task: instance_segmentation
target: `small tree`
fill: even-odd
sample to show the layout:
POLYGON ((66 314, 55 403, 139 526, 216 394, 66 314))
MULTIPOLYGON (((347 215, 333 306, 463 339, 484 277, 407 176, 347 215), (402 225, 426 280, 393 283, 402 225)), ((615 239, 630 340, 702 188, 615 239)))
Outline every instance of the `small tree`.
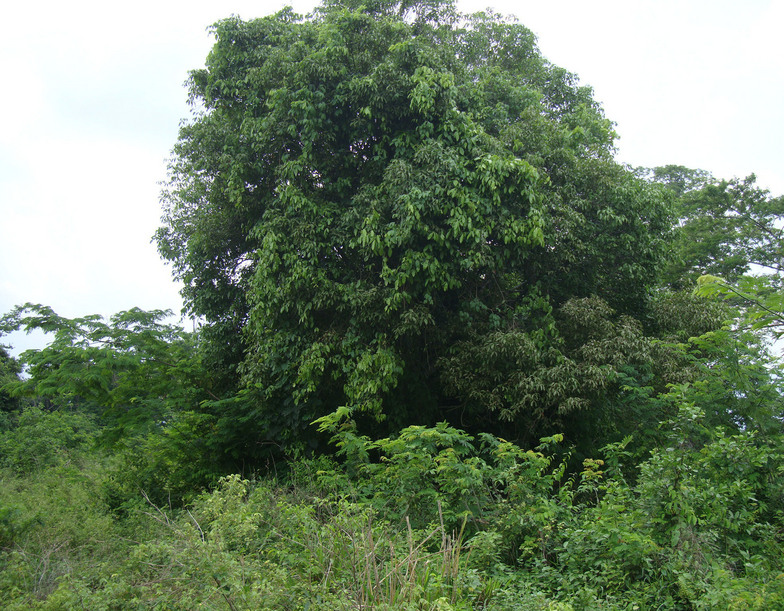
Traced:
POLYGON ((45 348, 25 351, 20 357, 29 375, 24 379, 16 379, 5 387, 13 397, 26 397, 46 408, 81 412, 97 416, 106 426, 107 438, 116 439, 124 434, 144 432, 170 418, 173 413, 193 408, 202 400, 210 398, 209 385, 196 357, 194 338, 179 327, 161 322, 172 313, 165 311, 143 311, 138 308, 116 314, 107 322, 97 315, 69 319, 58 315, 48 306, 26 304, 16 308, 0 319, 0 332, 41 330, 52 335, 52 340, 45 348))

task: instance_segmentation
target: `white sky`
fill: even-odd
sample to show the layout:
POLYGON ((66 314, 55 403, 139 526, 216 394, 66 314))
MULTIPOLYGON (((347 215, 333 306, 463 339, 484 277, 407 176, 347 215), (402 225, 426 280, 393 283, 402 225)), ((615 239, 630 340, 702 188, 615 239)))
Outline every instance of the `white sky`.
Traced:
MULTIPOLYGON (((28 301, 50 305, 61 315, 109 314, 132 307, 181 309, 178 289, 150 240, 160 219, 159 184, 166 176, 166 161, 181 120, 189 116, 184 85, 188 70, 201 67, 212 43, 205 27, 234 13, 245 19, 272 13, 284 5, 285 1, 169 0, 112 3, 83 0, 7 2, 0 11, 0 75, 0 314, 28 301)), ((462 0, 457 3, 464 12, 492 6, 502 14, 513 13, 538 36, 540 49, 550 61, 580 75, 582 83, 590 85, 620 134, 619 160, 635 165, 653 166, 674 163, 707 170, 722 178, 757 173, 759 183, 777 195, 784 192, 784 0, 552 0, 548 1, 462 0)), ((41 341, 15 335, 4 340, 22 349, 41 341)), ((291 1, 296 10, 307 13, 315 1, 291 1)))

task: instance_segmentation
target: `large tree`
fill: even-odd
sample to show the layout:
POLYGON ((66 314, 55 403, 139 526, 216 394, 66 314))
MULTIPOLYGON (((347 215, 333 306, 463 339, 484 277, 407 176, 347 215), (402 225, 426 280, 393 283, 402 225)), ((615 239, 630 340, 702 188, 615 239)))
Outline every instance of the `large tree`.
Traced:
POLYGON ((224 371, 227 390, 240 378, 245 389, 238 399, 260 433, 280 442, 289 435, 302 440, 314 419, 331 429, 346 421, 390 429, 447 418, 466 427, 496 430, 522 440, 562 424, 606 391, 613 367, 634 356, 631 344, 606 342, 604 360, 590 360, 577 344, 595 340, 578 319, 603 320, 613 334, 637 327, 647 310, 648 291, 661 265, 669 217, 660 191, 613 161, 614 130, 587 88, 575 76, 543 59, 528 28, 493 14, 459 15, 450 1, 330 0, 305 19, 288 10, 246 23, 233 17, 214 25, 215 44, 204 68, 190 74, 190 95, 196 111, 175 145, 157 245, 183 283, 187 308, 206 320, 205 335, 215 367, 224 371))

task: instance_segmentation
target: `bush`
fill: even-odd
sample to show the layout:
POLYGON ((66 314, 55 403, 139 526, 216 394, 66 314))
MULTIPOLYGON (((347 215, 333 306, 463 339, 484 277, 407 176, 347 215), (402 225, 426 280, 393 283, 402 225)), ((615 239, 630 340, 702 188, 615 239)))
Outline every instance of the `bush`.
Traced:
POLYGON ((38 407, 31 406, 24 409, 17 417, 13 427, 0 434, 0 466, 7 468, 18 474, 33 473, 52 466, 61 465, 80 460, 82 453, 90 446, 97 430, 92 420, 84 414, 59 411, 46 412, 38 407))

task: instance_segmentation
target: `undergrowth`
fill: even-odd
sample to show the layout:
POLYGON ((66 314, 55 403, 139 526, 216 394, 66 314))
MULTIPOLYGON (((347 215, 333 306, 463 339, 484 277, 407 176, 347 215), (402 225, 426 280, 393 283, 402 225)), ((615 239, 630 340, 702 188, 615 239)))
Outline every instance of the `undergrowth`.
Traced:
POLYGON ((530 451, 485 434, 477 439, 446 425, 407 428, 397 438, 372 441, 347 434, 339 442, 343 456, 293 460, 286 478, 226 476, 208 491, 161 503, 140 487, 131 492, 127 479, 117 484, 119 458, 93 449, 83 421, 37 412, 0 436, 3 449, 0 494, 0 600, 3 609, 374 609, 459 610, 772 609, 784 606, 784 574, 782 570, 782 450, 774 444, 758 440, 752 432, 733 435, 702 429, 700 411, 686 405, 669 425, 669 445, 652 453, 629 482, 624 474, 628 440, 604 448, 602 458, 587 459, 578 473, 567 470, 568 457, 555 452, 563 438, 552 436, 530 451), (21 439, 49 435, 39 460, 19 470, 21 439))

